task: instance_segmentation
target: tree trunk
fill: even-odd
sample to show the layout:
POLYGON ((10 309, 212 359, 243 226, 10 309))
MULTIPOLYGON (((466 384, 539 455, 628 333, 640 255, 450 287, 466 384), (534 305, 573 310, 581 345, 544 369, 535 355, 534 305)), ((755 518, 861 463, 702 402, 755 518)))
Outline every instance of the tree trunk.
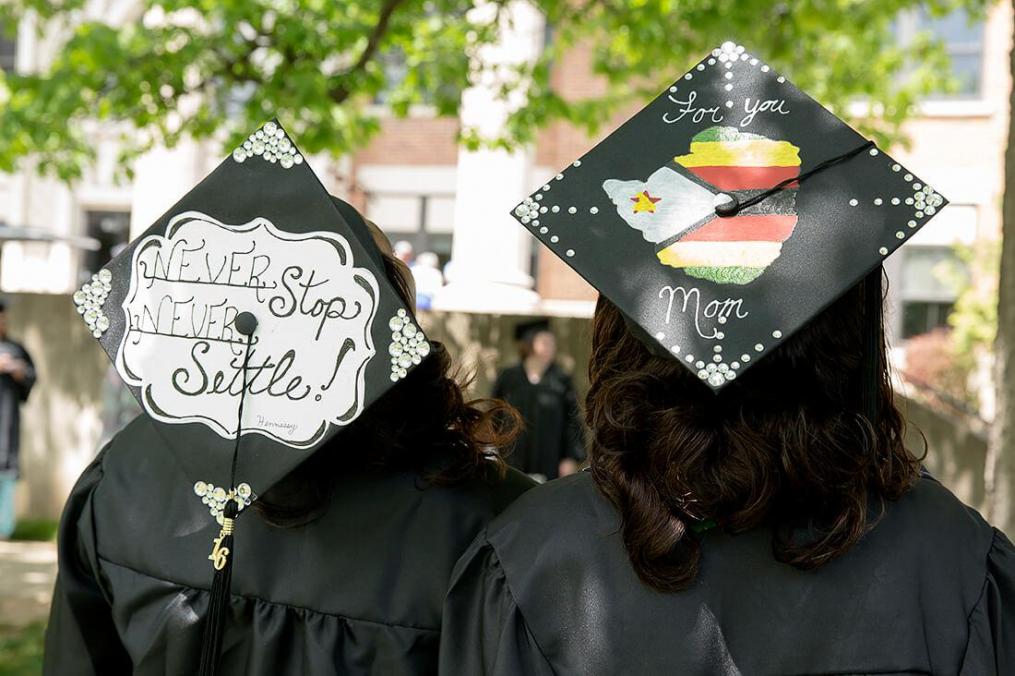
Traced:
MULTIPOLYGON (((1005 192, 1003 200, 1002 248, 999 280, 998 323, 995 344, 995 361, 996 415, 991 430, 988 447, 985 479, 988 505, 988 516, 996 526, 1009 534, 1015 534, 1015 114, 1015 86, 1010 95, 1009 132, 1005 158, 1005 192)), ((1015 48, 1009 58, 1011 71, 1015 79, 1015 48)))

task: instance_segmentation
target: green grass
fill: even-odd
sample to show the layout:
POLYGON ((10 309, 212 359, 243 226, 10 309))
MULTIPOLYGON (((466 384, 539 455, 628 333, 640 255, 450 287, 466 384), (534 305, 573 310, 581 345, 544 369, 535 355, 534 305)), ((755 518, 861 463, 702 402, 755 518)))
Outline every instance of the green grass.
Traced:
POLYGON ((58 522, 54 520, 40 519, 18 520, 11 539, 18 541, 55 541, 58 528, 58 522))
POLYGON ((45 627, 43 623, 35 623, 24 628, 16 629, 5 627, 0 627, 0 676, 36 676, 41 673, 44 641, 45 627))

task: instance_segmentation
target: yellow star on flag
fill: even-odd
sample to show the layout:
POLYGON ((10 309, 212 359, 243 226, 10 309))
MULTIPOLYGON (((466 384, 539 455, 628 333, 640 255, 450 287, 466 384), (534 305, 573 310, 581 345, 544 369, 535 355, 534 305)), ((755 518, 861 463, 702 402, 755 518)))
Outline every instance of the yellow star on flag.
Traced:
POLYGON ((635 203, 633 209, 633 213, 655 213, 656 209, 655 204, 662 199, 657 197, 652 197, 648 191, 646 190, 629 199, 635 203))

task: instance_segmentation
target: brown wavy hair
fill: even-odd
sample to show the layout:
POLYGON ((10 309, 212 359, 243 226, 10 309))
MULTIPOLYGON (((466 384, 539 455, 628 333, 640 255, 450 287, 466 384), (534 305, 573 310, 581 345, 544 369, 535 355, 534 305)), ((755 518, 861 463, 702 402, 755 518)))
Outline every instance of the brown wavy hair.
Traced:
POLYGON ((801 569, 815 569, 849 550, 879 519, 889 501, 900 498, 919 477, 920 461, 903 446, 904 420, 895 405, 885 352, 883 321, 879 312, 876 424, 861 413, 860 380, 865 334, 861 283, 716 395, 677 360, 652 354, 628 328, 620 311, 601 295, 593 320, 586 417, 591 434, 590 465, 596 485, 622 514, 622 537, 634 569, 643 583, 664 592, 686 589, 696 578, 703 548, 693 526, 710 518, 731 533, 770 526, 774 558, 801 569))
MULTIPOLYGON (((514 409, 502 401, 485 399, 466 401, 463 392, 470 382, 453 364, 451 357, 443 344, 433 341, 431 352, 407 377, 391 388, 327 444, 254 503, 266 521, 276 526, 289 527, 305 524, 317 518, 325 509, 337 478, 341 473, 353 471, 382 473, 409 472, 417 474, 425 485, 450 485, 473 479, 496 481, 505 475, 506 465, 496 450, 509 447, 521 429, 521 418, 514 409)), ((389 254, 382 252, 386 275, 409 308, 414 306, 409 273, 402 263, 389 254)))

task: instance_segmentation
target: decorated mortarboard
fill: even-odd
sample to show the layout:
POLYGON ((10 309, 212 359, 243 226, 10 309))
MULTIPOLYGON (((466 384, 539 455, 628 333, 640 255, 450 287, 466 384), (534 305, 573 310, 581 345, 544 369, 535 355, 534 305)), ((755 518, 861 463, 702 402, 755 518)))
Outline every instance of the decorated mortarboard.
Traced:
POLYGON ((715 391, 722 389, 872 271, 880 272, 882 261, 916 232, 947 203, 935 190, 742 47, 729 41, 711 53, 592 150, 559 173, 516 207, 512 214, 543 243, 619 308, 651 348, 679 360, 715 391))
MULTIPOLYGON (((362 218, 348 205, 330 196, 279 122, 271 120, 253 134, 202 181, 73 295, 85 322, 181 464, 191 483, 184 486, 223 528, 209 556, 216 571, 214 588, 228 587, 229 551, 235 517, 349 423, 430 354, 430 345, 386 275, 383 261, 362 218)), ((206 633, 208 654, 202 660, 201 673, 213 673, 220 639, 206 633)))

